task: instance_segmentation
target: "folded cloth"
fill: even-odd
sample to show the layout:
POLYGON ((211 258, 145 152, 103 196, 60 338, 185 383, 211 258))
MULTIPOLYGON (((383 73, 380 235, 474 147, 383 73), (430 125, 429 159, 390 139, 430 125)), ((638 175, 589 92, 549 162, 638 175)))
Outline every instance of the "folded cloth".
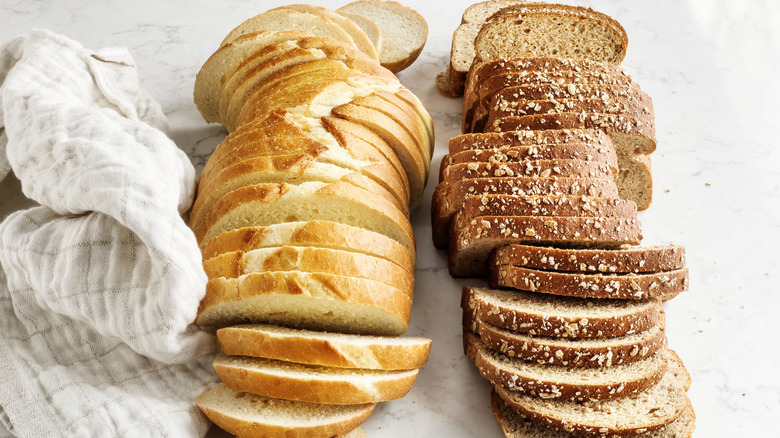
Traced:
POLYGON ((195 397, 217 380, 210 365, 216 351, 215 338, 192 324, 207 281, 195 237, 182 219, 193 198, 196 172, 186 155, 163 133, 168 124, 158 104, 139 87, 134 61, 125 49, 87 50, 74 41, 45 31, 35 31, 0 47, 0 180, 11 170, 21 180, 23 193, 41 206, 13 213, 0 224, 0 421, 13 435, 34 437, 74 436, 204 436, 209 424, 194 404, 195 397))

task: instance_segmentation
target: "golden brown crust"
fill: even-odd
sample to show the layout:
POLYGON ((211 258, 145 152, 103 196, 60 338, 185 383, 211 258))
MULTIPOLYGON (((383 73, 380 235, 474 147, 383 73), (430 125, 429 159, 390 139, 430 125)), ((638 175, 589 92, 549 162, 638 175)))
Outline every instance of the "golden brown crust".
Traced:
POLYGON ((222 351, 227 355, 240 356, 261 357, 305 364, 347 368, 398 370, 406 370, 422 367, 427 361, 431 345, 431 339, 410 337, 390 338, 323 333, 261 325, 247 325, 228 327, 218 330, 217 335, 222 351))

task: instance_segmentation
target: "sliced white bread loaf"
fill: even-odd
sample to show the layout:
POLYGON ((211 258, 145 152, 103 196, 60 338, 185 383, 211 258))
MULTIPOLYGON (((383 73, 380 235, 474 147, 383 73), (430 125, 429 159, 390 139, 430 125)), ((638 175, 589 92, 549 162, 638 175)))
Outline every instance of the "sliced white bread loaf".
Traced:
POLYGON ((565 177, 553 178, 514 177, 512 178, 478 178, 449 182, 445 181, 437 185, 433 193, 431 209, 431 216, 434 245, 438 248, 445 248, 449 246, 449 235, 451 219, 463 206, 469 198, 492 195, 527 196, 585 196, 609 198, 618 198, 618 189, 613 180, 604 178, 569 178, 565 177))
POLYGON ((550 364, 540 364, 513 358, 490 349, 485 348, 478 336, 472 333, 464 333, 467 355, 471 358, 483 376, 495 386, 501 386, 512 393, 535 396, 545 400, 578 401, 582 402, 611 400, 624 397, 641 392, 656 384, 662 378, 667 366, 666 355, 661 352, 634 362, 598 368, 572 367, 550 364))
POLYGON ((353 21, 368 37, 374 46, 377 52, 381 52, 382 45, 383 43, 381 30, 375 21, 363 15, 342 10, 335 12, 353 21))
POLYGON ((229 33, 220 44, 221 48, 244 34, 262 31, 304 30, 318 36, 332 38, 357 47, 353 39, 347 31, 334 21, 318 13, 305 12, 286 9, 272 9, 264 12, 246 20, 233 29, 229 33))
POLYGON ((403 397, 411 389, 419 370, 377 370, 328 367, 259 358, 232 356, 222 356, 215 359, 213 365, 218 376, 227 387, 236 390, 270 397, 314 403, 337 404, 362 404, 393 400, 403 397))
POLYGON ((379 50, 365 31, 354 21, 340 14, 323 7, 306 4, 295 4, 291 5, 285 5, 274 9, 291 10, 319 14, 331 20, 348 33, 352 39, 356 47, 361 51, 374 59, 379 60, 379 50))
POLYGON ((611 400, 583 403, 554 400, 547 400, 510 391, 498 385, 493 388, 510 408, 537 423, 578 435, 595 434, 610 436, 633 436, 638 433, 649 432, 669 425, 679 418, 690 405, 686 392, 690 384, 690 376, 677 355, 670 350, 666 350, 668 358, 667 370, 660 382, 647 390, 631 396, 611 400))
POLYGON ((535 292, 586 298, 643 299, 652 299, 669 300, 688 289, 688 268, 654 273, 636 273, 615 274, 593 273, 571 273, 541 270, 509 265, 498 265, 491 262, 490 287, 513 288, 535 292))
POLYGON ((363 228, 383 234, 397 241, 411 251, 415 250, 414 238, 409 221, 393 204, 367 191, 341 183, 330 184, 317 182, 310 182, 294 186, 286 184, 261 184, 239 188, 225 195, 217 201, 196 230, 198 241, 203 243, 223 232, 248 226, 265 226, 278 223, 317 220, 332 221, 363 228))
POLYGON ((371 19, 380 27, 383 38, 383 42, 379 57, 381 64, 395 73, 399 72, 413 63, 421 52, 427 40, 428 30, 427 22, 420 14, 406 6, 391 0, 359 0, 341 7, 337 10, 359 14, 371 19))
POLYGON ((646 330, 621 336, 579 339, 571 339, 529 335, 525 333, 511 331, 483 322, 478 323, 478 334, 485 347, 515 358, 535 363, 575 367, 608 367, 618 364, 630 363, 650 356, 666 346, 666 337, 662 318, 657 325, 646 330))
POLYGON ((422 367, 427 361, 431 346, 431 339, 419 337, 382 337, 310 331, 267 325, 238 325, 217 330, 217 337, 223 353, 230 356, 241 356, 260 357, 298 363, 331 367, 372 369, 383 370, 408 370, 422 367))
MULTIPOLYGON (((491 405, 496 420, 507 438, 571 438, 578 436, 565 431, 550 428, 523 417, 508 406, 494 390, 491 395, 491 405)), ((674 421, 667 425, 654 430, 630 435, 637 438, 691 438, 695 425, 695 414, 690 404, 674 421)))
POLYGON ((249 251, 259 248, 267 248, 291 245, 338 249, 385 258, 401 267, 414 267, 415 254, 394 240, 384 235, 361 228, 334 222, 316 220, 305 222, 289 222, 260 227, 246 227, 224 232, 207 242, 202 248, 203 258, 207 259, 232 251, 249 251))
POLYGON ((283 30, 279 31, 264 31, 245 34, 214 52, 203 65, 196 76, 194 87, 194 101, 200 113, 207 122, 221 122, 219 106, 224 84, 226 84, 236 70, 241 65, 249 58, 268 47, 274 47, 279 43, 283 48, 286 41, 288 46, 300 39, 314 35, 304 30, 283 30))
POLYGON ((203 413, 214 423, 231 434, 249 438, 306 438, 314 436, 337 436, 347 434, 367 419, 375 407, 374 403, 359 405, 329 405, 276 399, 235 391, 220 383, 206 390, 197 398, 196 403, 203 413))
POLYGON ((219 277, 234 278, 254 272, 299 271, 317 273, 333 274, 370 279, 411 292, 414 288, 413 266, 402 267, 381 257, 337 249, 302 246, 282 246, 271 248, 261 248, 248 251, 236 251, 224 253, 203 262, 204 270, 210 279, 219 277))
POLYGON ((474 333, 478 331, 473 323, 487 323, 494 326, 531 335, 561 338, 591 338, 623 336, 648 330, 661 324, 663 316, 661 302, 656 300, 635 301, 631 300, 599 300, 557 296, 518 291, 499 290, 471 287, 464 287, 461 302, 464 313, 464 320, 474 333))
POLYGON ((641 227, 636 217, 566 217, 552 216, 546 217, 524 216, 483 216, 473 217, 461 211, 455 215, 451 221, 448 265, 450 274, 456 277, 486 276, 488 272, 488 259, 491 252, 501 246, 514 243, 532 243, 542 245, 561 245, 587 247, 612 248, 627 244, 636 246, 641 240, 641 227))
POLYGON ((293 271, 279 272, 255 272, 236 278, 215 278, 208 281, 204 297, 199 306, 196 323, 203 326, 224 327, 235 324, 266 323, 314 330, 389 336, 404 334, 408 326, 412 297, 408 292, 376 281, 339 275, 293 271))
POLYGON ((429 153, 429 158, 432 157, 434 150, 435 134, 434 125, 431 116, 417 97, 406 88, 402 88, 394 93, 382 92, 377 92, 376 94, 397 106, 409 115, 413 120, 417 115, 414 124, 421 123, 428 139, 427 145, 429 153))
POLYGON ((650 246, 646 247, 635 246, 611 250, 572 249, 562 248, 533 246, 525 245, 507 245, 496 250, 494 262, 498 264, 520 266, 535 269, 589 273, 647 273, 677 270, 685 267, 685 248, 677 245, 650 246))

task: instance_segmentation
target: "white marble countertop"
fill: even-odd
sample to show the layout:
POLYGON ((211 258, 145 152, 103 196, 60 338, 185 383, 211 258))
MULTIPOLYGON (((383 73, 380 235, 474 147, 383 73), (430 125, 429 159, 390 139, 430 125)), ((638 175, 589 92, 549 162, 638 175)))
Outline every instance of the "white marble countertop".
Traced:
MULTIPOLYGON (((614 17, 626 27, 630 41, 625 67, 654 100, 659 146, 654 156, 655 201, 648 211, 640 213, 646 243, 674 243, 686 245, 691 276, 690 291, 666 304, 669 344, 683 359, 694 379, 690 392, 698 417, 696 437, 778 437, 780 428, 773 418, 780 412, 779 345, 780 272, 774 246, 780 244, 780 87, 775 79, 780 63, 780 1, 672 0, 647 1, 585 0, 567 3, 591 6, 614 17)), ((225 134, 220 126, 204 124, 191 101, 195 73, 230 29, 248 17, 284 3, 278 0, 246 1, 68 1, 0 0, 0 41, 43 27, 70 37, 89 47, 127 46, 137 62, 141 83, 161 104, 169 119, 170 135, 200 169, 214 147, 225 134)), ((429 221, 429 202, 434 183, 428 184, 426 202, 412 216, 419 249, 415 303, 409 335, 421 335, 434 339, 431 357, 410 394, 400 400, 380 405, 364 426, 369 437, 502 437, 489 408, 489 387, 462 354, 459 299, 461 287, 476 281, 457 281, 448 276, 444 252, 433 249, 429 221)), ((433 176, 450 137, 459 133, 460 100, 441 96, 432 81, 448 60, 451 35, 469 1, 430 2, 405 0, 430 22, 429 40, 417 63, 399 75, 402 82, 423 100, 435 120, 437 137, 433 176)), ((26 205, 13 178, 0 182, 0 217, 26 205)), ((345 1, 317 0, 313 3, 336 9, 345 1)))

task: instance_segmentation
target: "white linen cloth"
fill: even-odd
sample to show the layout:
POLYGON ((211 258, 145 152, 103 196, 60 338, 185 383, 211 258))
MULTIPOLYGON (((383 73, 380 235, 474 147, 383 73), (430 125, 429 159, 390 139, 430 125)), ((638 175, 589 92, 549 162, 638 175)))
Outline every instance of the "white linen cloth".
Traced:
POLYGON ((125 49, 104 49, 93 52, 68 39, 45 31, 35 31, 0 47, 0 181, 12 170, 22 183, 24 194, 41 206, 13 213, 0 224, 0 424, 19 437, 204 436, 209 424, 194 404, 195 397, 217 380, 210 366, 216 350, 215 338, 191 325, 207 283, 195 237, 180 216, 192 202, 196 172, 185 154, 164 133, 167 123, 158 104, 139 88, 134 61, 125 49))

